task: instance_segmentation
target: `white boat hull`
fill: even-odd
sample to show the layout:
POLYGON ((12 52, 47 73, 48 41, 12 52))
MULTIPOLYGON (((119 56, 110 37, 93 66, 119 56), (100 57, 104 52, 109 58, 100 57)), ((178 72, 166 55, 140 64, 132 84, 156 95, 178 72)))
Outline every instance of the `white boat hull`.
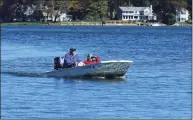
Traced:
POLYGON ((48 72, 46 72, 47 76, 56 77, 109 77, 111 78, 124 76, 124 75, 128 70, 132 63, 132 61, 120 60, 122 61, 103 61, 100 63, 99 63, 88 65, 77 67, 63 69, 59 70, 55 70, 48 72))

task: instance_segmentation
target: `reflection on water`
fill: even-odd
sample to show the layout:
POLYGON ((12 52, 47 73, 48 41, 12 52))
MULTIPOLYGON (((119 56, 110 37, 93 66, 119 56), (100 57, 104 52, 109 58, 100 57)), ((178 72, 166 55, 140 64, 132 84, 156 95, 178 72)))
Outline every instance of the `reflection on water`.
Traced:
POLYGON ((34 73, 22 72, 16 71, 18 72, 1 72, 2 74, 6 74, 14 76, 23 77, 47 77, 45 73, 34 73))
POLYGON ((93 81, 108 82, 120 82, 127 81, 127 79, 123 77, 124 78, 114 78, 110 79, 112 78, 97 77, 92 77, 91 79, 91 77, 77 78, 66 78, 62 77, 64 78, 59 77, 61 78, 54 77, 54 79, 59 80, 63 80, 68 81, 68 80, 83 81, 93 81))
POLYGON ((126 81, 127 79, 125 76, 121 77, 113 78, 97 77, 50 77, 45 74, 47 73, 35 73, 19 72, 0 72, 3 74, 8 74, 13 76, 24 77, 37 77, 35 78, 41 77, 39 78, 44 77, 49 78, 53 78, 57 80, 62 80, 60 79, 65 80, 69 80, 82 81, 80 80, 89 81, 94 81, 109 82, 117 82, 126 81))

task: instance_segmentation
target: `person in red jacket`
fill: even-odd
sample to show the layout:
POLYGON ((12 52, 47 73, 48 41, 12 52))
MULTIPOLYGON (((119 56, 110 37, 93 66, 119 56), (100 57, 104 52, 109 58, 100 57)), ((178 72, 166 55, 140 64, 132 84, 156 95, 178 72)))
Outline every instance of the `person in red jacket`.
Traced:
POLYGON ((88 54, 87 58, 88 59, 83 62, 85 65, 91 64, 100 63, 101 61, 99 57, 92 54, 88 54))

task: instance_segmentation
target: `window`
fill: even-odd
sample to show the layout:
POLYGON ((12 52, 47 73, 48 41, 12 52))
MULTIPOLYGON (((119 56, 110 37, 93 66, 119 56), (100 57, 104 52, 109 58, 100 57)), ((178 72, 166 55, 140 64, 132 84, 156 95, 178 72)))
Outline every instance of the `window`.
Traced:
POLYGON ((133 19, 133 16, 131 16, 131 19, 133 19))
POLYGON ((187 14, 183 11, 181 11, 180 14, 184 15, 187 14))
POLYGON ((129 13, 134 13, 134 11, 129 11, 129 13))
POLYGON ((138 19, 138 16, 134 16, 134 19, 138 19))
POLYGON ((121 13, 128 13, 128 11, 124 11, 121 13))
POLYGON ((137 13, 137 11, 134 12, 137 13))
POLYGON ((140 11, 140 14, 143 15, 144 15, 144 11, 140 11))
POLYGON ((123 19, 128 19, 128 16, 123 16, 122 20, 123 19))

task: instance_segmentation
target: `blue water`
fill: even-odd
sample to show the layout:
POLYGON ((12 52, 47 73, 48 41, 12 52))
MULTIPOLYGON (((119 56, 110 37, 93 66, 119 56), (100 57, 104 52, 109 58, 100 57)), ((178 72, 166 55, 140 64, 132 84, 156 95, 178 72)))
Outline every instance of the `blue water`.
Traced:
POLYGON ((3 26, 1 29, 1 51, 1 58, 2 62, 1 67, 1 112, 2 118, 192 118, 191 112, 192 103, 191 99, 192 95, 191 79, 192 53, 191 27, 112 27, 69 27, 47 26, 15 26, 3 26), (49 78, 45 76, 41 76, 42 73, 53 69, 53 58, 56 56, 63 56, 68 50, 72 46, 77 48, 77 52, 83 61, 88 53, 94 53, 99 56, 103 60, 132 60, 133 64, 126 74, 124 79, 102 80, 104 79, 81 79, 49 78))

